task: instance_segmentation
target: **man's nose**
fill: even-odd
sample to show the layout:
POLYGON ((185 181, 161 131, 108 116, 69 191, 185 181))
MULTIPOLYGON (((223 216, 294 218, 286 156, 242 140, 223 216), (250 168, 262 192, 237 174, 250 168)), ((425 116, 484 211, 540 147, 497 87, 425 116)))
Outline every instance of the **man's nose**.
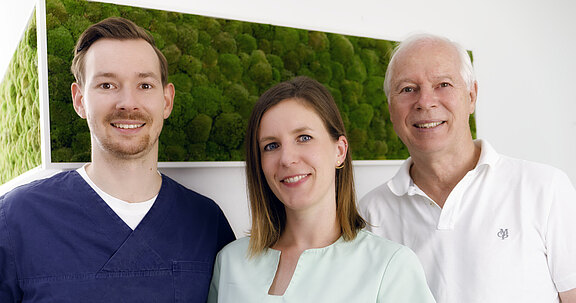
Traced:
POLYGON ((136 90, 124 88, 121 92, 118 97, 119 99, 117 103, 116 108, 120 110, 137 110, 141 107, 138 100, 136 90))
POLYGON ((438 103, 438 98, 435 93, 433 88, 421 88, 419 92, 418 97, 416 104, 417 109, 428 109, 437 107, 438 103))

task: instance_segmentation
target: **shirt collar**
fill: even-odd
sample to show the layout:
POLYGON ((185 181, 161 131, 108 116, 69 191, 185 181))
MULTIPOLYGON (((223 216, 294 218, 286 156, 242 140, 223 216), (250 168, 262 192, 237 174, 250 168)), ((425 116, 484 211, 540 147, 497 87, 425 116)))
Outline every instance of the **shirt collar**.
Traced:
MULTIPOLYGON (((415 186, 410 176, 410 168, 413 162, 410 157, 406 159, 393 178, 388 181, 387 185, 392 192, 398 196, 406 195, 409 191, 410 188, 415 186)), ((481 147, 481 153, 477 164, 473 171, 476 171, 485 167, 493 167, 499 159, 499 155, 487 141, 478 139, 473 142, 481 147)))
POLYGON ((485 165, 491 167, 495 166, 496 162, 498 161, 500 156, 499 155, 491 145, 485 140, 477 139, 479 140, 475 140, 475 144, 479 144, 481 148, 481 152, 479 160, 475 168, 475 170, 485 165))

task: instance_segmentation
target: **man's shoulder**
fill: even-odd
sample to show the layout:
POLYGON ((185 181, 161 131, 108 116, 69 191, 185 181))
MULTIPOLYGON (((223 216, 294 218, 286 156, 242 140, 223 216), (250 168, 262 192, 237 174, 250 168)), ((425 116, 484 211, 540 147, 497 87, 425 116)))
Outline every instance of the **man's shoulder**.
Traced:
POLYGON ((170 191, 175 193, 180 194, 186 197, 202 199, 206 199, 210 200, 209 198, 189 188, 175 180, 166 175, 162 174, 163 182, 165 185, 163 183, 163 187, 164 187, 170 191))
POLYGON ((33 181, 29 183, 19 186, 8 192, 0 198, 0 211, 6 215, 15 217, 31 215, 33 213, 40 213, 45 211, 47 207, 57 200, 61 200, 64 197, 75 187, 73 183, 82 178, 74 171, 65 171, 50 177, 33 181))
POLYGON ((74 171, 64 171, 50 177, 36 180, 30 182, 19 186, 6 193, 4 196, 0 197, 1 203, 8 203, 14 200, 28 200, 36 195, 49 195, 52 193, 61 195, 66 186, 69 182, 71 178, 77 177, 79 175, 74 171))
POLYGON ((212 199, 189 188, 181 184, 175 180, 163 174, 163 185, 160 193, 168 197, 172 197, 181 202, 188 204, 193 204, 195 207, 202 206, 209 208, 219 208, 217 204, 212 199))
POLYGON ((560 169, 550 165, 533 161, 511 157, 510 156, 500 155, 500 159, 497 171, 501 174, 507 175, 508 179, 510 176, 515 175, 523 179, 538 181, 543 181, 547 183, 556 178, 567 178, 567 175, 560 169))
POLYGON ((367 193, 360 199, 359 204, 364 207, 367 207, 374 204, 379 204, 384 202, 393 200, 397 197, 391 190, 388 183, 392 181, 390 179, 374 188, 367 193))

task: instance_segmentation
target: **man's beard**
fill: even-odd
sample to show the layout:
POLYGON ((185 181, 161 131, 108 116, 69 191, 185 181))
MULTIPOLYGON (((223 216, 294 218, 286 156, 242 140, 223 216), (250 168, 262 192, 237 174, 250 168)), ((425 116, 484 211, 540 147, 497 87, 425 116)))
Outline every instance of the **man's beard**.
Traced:
MULTIPOLYGON (((129 144, 122 144, 123 142, 111 139, 108 135, 100 138, 96 137, 96 144, 99 144, 102 149, 109 152, 120 159, 125 159, 136 158, 140 155, 147 154, 157 142, 159 134, 149 134, 140 137, 137 142, 129 144), (152 139, 152 135, 156 136, 152 139)), ((150 116, 140 112, 131 112, 129 113, 121 111, 117 111, 108 115, 104 119, 104 123, 111 126, 111 121, 120 121, 124 120, 129 121, 140 121, 145 124, 143 127, 150 126, 152 122, 150 116)))
POLYGON ((143 154, 147 154, 154 145, 158 139, 157 137, 153 142, 150 142, 150 135, 145 135, 137 142, 133 144, 121 144, 121 142, 113 141, 108 138, 104 138, 98 141, 103 150, 105 150, 113 154, 120 159, 124 159, 137 158, 138 155, 143 154))

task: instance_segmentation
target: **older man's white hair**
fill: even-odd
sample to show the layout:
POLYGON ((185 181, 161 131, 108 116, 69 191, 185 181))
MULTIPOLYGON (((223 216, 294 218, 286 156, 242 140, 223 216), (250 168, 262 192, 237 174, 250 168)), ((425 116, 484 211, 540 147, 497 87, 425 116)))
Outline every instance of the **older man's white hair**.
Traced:
POLYGON ((444 37, 425 33, 421 33, 412 35, 397 45, 393 51, 392 56, 385 74, 384 87, 384 92, 389 101, 390 91, 390 86, 392 82, 392 72, 395 66, 399 54, 408 49, 412 46, 420 43, 433 42, 446 44, 452 46, 458 54, 458 58, 460 62, 460 73, 469 90, 470 90, 476 81, 476 78, 473 66, 468 52, 459 44, 444 37))

